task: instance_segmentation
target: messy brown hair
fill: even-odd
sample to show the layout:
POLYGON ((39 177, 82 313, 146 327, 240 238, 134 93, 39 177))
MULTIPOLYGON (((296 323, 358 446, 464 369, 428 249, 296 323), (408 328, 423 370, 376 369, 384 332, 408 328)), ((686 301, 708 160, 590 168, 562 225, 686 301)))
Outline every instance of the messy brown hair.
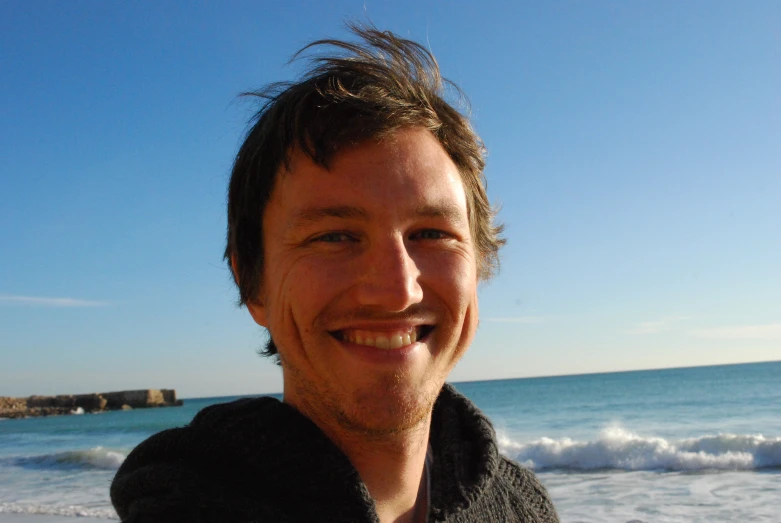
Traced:
MULTIPOLYGON (((495 214, 486 195, 484 147, 467 118, 445 100, 447 89, 454 91, 464 100, 458 87, 441 77, 438 65, 432 54, 420 44, 370 26, 347 24, 359 43, 330 39, 318 40, 304 47, 293 58, 325 48, 336 52, 311 55, 309 68, 297 82, 278 83, 245 95, 263 100, 235 160, 229 185, 227 243, 224 255, 239 289, 241 305, 256 299, 260 296, 264 263, 263 215, 281 168, 288 169, 291 152, 299 149, 315 163, 327 169, 331 160, 341 150, 368 140, 381 138, 405 127, 423 127, 434 135, 460 172, 466 195, 470 227, 477 253, 479 278, 489 279, 498 266, 498 251, 505 241, 501 236, 502 226, 495 223, 495 214)), ((273 342, 269 341, 265 354, 276 354, 273 342)))

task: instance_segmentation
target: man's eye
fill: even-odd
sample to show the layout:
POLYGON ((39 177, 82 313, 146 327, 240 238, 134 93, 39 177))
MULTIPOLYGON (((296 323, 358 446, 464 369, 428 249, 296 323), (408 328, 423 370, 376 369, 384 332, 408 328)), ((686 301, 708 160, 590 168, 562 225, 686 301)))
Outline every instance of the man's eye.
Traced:
POLYGON ((439 230, 427 229, 428 230, 423 230, 416 233, 412 236, 416 239, 429 240, 438 240, 446 238, 450 236, 444 232, 439 230))
POLYGON ((327 233, 316 237, 312 241, 319 242, 332 243, 336 243, 348 241, 352 241, 352 237, 345 233, 334 232, 332 233, 327 233))

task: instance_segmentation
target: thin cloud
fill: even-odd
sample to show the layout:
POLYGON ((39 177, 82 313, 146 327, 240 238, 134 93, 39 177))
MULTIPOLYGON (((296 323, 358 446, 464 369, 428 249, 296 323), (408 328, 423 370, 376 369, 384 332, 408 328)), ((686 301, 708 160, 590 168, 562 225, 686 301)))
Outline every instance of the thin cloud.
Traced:
POLYGON ((668 330, 676 323, 690 319, 690 316, 671 316, 669 317, 665 317, 655 321, 650 321, 638 323, 632 328, 626 331, 627 334, 640 335, 648 335, 660 333, 668 330))
POLYGON ((510 323, 533 324, 541 323, 546 320, 544 316, 519 316, 517 317, 494 317, 484 318, 484 321, 490 322, 503 323, 510 323))
POLYGON ((781 340, 781 323, 773 323, 769 324, 729 326, 705 329, 691 330, 690 334, 698 338, 715 339, 756 339, 781 340))
POLYGON ((109 302, 78 299, 74 298, 64 298, 42 297, 11 295, 0 295, 0 304, 21 305, 30 305, 52 307, 100 307, 109 305, 109 302))

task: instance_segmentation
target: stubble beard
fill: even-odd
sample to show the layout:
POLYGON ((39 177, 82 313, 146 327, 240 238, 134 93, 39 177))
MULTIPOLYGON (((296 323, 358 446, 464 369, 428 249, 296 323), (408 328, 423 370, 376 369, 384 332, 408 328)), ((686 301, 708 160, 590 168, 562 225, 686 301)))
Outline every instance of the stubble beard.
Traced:
POLYGON ((280 354, 280 360, 283 368, 293 382, 297 392, 298 408, 319 426, 336 424, 342 432, 356 436, 364 440, 384 440, 422 426, 429 418, 444 381, 434 376, 425 378, 421 387, 414 386, 408 373, 400 371, 379 375, 371 386, 351 391, 338 392, 326 386, 320 386, 308 380, 280 354))
POLYGON ((382 439, 403 433, 420 427, 428 420, 442 385, 431 379, 426 380, 421 387, 410 386, 409 377, 404 373, 393 373, 393 374, 380 376, 372 389, 362 389, 351 393, 352 399, 343 405, 332 405, 336 421, 344 430, 372 439, 382 439))
MULTIPOLYGON (((346 434, 351 434, 363 440, 386 440, 410 430, 426 427, 435 403, 449 371, 455 362, 443 368, 436 364, 419 376, 413 369, 379 372, 370 383, 364 383, 352 390, 341 389, 325 380, 314 383, 303 369, 298 369, 292 359, 284 358, 284 350, 280 350, 279 355, 285 381, 292 380, 291 384, 296 390, 298 409, 323 429, 327 426, 346 434)), ((327 332, 327 326, 347 321, 405 319, 413 319, 423 317, 443 317, 442 312, 434 312, 428 307, 417 305, 400 314, 387 314, 368 309, 359 309, 346 313, 328 310, 320 314, 314 322, 316 332, 327 332)))
MULTIPOLYGON (((376 438, 383 439, 420 426, 428 419, 445 379, 436 369, 429 369, 423 376, 417 375, 413 369, 379 372, 370 384, 364 384, 353 390, 333 390, 326 382, 322 385, 328 390, 310 391, 316 393, 309 398, 319 403, 342 430, 369 439, 376 438)), ((387 313, 368 308, 360 308, 347 312, 328 309, 315 319, 316 330, 327 331, 327 326, 340 323, 379 320, 406 320, 424 317, 442 317, 441 313, 421 304, 410 307, 402 313, 387 313)))

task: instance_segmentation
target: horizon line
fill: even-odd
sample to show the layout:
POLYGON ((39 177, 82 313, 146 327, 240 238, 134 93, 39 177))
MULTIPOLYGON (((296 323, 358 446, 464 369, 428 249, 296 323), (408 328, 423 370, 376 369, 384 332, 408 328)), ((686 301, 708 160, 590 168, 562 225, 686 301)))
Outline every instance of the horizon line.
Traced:
MULTIPOLYGON (((505 381, 570 377, 602 375, 611 374, 621 374, 639 372, 646 372, 668 370, 678 370, 698 368, 721 367, 758 364, 773 363, 781 363, 781 359, 776 360, 746 361, 741 362, 685 365, 680 366, 627 369, 608 371, 601 371, 578 373, 570 373, 545 375, 522 376, 502 378, 494 378, 470 380, 446 381, 446 383, 458 384, 500 381, 505 381)), ((188 399, 192 400, 235 397, 247 397, 271 395, 281 395, 283 391, 275 391, 273 392, 262 392, 246 394, 230 394, 215 396, 207 396, 177 397, 184 400, 188 399)))

